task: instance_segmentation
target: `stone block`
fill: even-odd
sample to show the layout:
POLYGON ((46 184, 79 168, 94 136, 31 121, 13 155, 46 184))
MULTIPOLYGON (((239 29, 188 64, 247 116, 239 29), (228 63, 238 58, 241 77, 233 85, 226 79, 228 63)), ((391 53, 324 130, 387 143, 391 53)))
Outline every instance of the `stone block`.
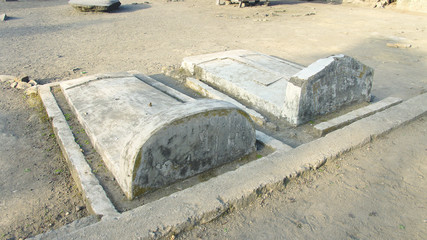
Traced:
POLYGON ((321 136, 350 124, 358 120, 376 113, 377 112, 382 111, 386 109, 402 102, 400 98, 389 97, 387 98, 375 103, 359 109, 355 110, 343 115, 325 122, 320 123, 314 126, 315 131, 321 136))
POLYGON ((155 88, 136 77, 142 74, 123 74, 121 75, 103 75, 87 77, 60 83, 61 87, 68 102, 97 150, 123 190, 127 197, 131 199, 147 191, 162 187, 172 183, 180 179, 184 179, 212 168, 237 159, 252 152, 255 148, 255 131, 253 123, 248 115, 237 107, 227 102, 207 99, 184 102, 155 88))
POLYGON ((69 0, 69 4, 78 10, 84 12, 106 12, 118 9, 121 4, 119 0, 69 0))
POLYGON ((289 61, 255 52, 244 50, 235 50, 224 52, 195 56, 184 58, 182 66, 197 78, 203 81, 254 109, 271 114, 276 117, 285 119, 294 125, 299 125, 311 120, 317 116, 334 111, 345 105, 369 100, 373 77, 373 70, 367 66, 348 56, 338 55, 318 60, 306 68, 302 66, 289 61))

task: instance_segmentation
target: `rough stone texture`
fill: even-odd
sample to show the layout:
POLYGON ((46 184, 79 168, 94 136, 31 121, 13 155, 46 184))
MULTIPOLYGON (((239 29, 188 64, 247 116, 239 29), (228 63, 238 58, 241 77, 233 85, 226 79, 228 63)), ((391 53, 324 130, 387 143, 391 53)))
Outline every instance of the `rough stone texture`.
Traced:
POLYGON ((397 0, 397 4, 396 6, 397 8, 406 10, 422 12, 427 13, 427 1, 425 0, 397 0))
POLYGON ((393 129, 403 125, 427 112, 427 93, 408 100, 400 104, 363 119, 314 141, 289 151, 279 151, 240 167, 235 171, 229 172, 169 196, 124 213, 118 218, 102 221, 62 236, 59 239, 147 239, 176 234, 183 230, 215 219, 234 205, 243 204, 274 187, 282 186, 284 180, 302 173, 312 168, 317 168, 328 160, 367 143, 373 138, 383 135, 393 129))
POLYGON ((373 70, 365 65, 350 57, 342 55, 331 56, 317 61, 306 68, 288 61, 258 53, 244 50, 230 51, 184 58, 182 66, 196 77, 209 84, 256 109, 269 113, 277 117, 287 119, 291 124, 298 125, 304 123, 319 115, 334 111, 342 106, 362 101, 369 101, 373 75, 373 70))
POLYGON ((84 12, 88 12, 92 11, 97 12, 105 12, 114 10, 118 9, 121 4, 119 0, 70 0, 69 3, 70 5, 79 10, 84 12))
POLYGON ((63 154, 67 161, 69 168, 74 180, 84 196, 87 207, 91 212, 97 215, 108 216, 117 216, 118 213, 104 191, 98 180, 93 174, 91 169, 80 150, 80 146, 74 141, 74 137, 67 122, 52 93, 51 92, 51 86, 56 84, 50 85, 43 85, 39 87, 39 94, 48 115, 51 121, 54 132, 63 154))
POLYGON ((253 151, 255 144, 255 132, 253 124, 248 115, 234 105, 226 102, 214 100, 192 100, 185 103, 147 84, 136 77, 142 75, 124 74, 91 76, 64 82, 60 84, 66 98, 95 147, 129 199, 150 190, 164 186, 177 180, 186 178, 214 167, 239 158, 253 151))
POLYGON ((364 101, 370 102, 371 96, 371 92, 373 77, 373 69, 348 56, 340 55, 337 55, 326 58, 317 61, 293 76, 289 81, 286 91, 286 95, 285 106, 283 114, 291 123, 298 125, 309 121, 317 116, 332 112, 343 106, 364 101))
POLYGON ((320 123, 314 126, 314 128, 321 137, 328 133, 337 129, 341 128, 354 122, 362 118, 366 117, 375 113, 383 110, 402 102, 403 101, 399 98, 390 97, 365 107, 355 110, 343 115, 325 122, 320 123))

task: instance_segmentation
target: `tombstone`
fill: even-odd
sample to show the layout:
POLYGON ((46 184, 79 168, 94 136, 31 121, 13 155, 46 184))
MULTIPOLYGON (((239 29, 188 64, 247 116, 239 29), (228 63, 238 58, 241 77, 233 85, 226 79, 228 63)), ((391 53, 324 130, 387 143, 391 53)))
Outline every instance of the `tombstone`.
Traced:
POLYGON ((230 103, 211 99, 195 100, 159 83, 145 75, 123 74, 98 75, 62 82, 60 85, 66 99, 79 121, 83 126, 92 143, 126 195, 130 199, 151 190, 159 188, 237 159, 250 153, 255 150, 255 130, 252 122, 247 114, 230 103))
POLYGON ((373 76, 373 69, 348 56, 342 55, 337 55, 319 60, 307 67, 302 66, 283 59, 255 52, 244 50, 233 50, 224 52, 188 57, 183 60, 182 67, 196 77, 223 92, 255 109, 286 120, 293 125, 299 125, 312 120, 317 116, 332 112, 344 106, 363 101, 370 101, 373 76))
POLYGON ((92 12, 90 11, 97 12, 107 12, 112 11, 118 9, 121 4, 119 0, 69 0, 69 4, 75 8, 83 12, 92 12))

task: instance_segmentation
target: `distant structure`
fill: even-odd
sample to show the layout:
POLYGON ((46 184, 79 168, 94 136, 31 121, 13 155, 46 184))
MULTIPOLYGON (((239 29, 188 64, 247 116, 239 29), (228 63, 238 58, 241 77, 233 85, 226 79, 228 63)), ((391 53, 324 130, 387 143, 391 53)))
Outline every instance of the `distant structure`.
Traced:
POLYGON ((69 4, 78 10, 84 12, 107 12, 112 11, 118 9, 121 4, 119 0, 69 0, 69 4))

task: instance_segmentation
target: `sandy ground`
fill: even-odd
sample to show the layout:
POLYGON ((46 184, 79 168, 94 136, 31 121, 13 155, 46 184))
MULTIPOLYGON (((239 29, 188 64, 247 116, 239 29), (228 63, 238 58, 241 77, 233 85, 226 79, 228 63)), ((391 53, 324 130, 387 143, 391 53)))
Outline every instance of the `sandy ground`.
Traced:
POLYGON ((420 239, 424 239, 427 235, 427 167, 426 163, 427 149, 427 127, 426 116, 406 126, 392 132, 381 139, 377 139, 360 149, 351 152, 302 177, 290 181, 282 191, 275 191, 265 196, 261 197, 251 205, 244 209, 235 209, 231 213, 205 225, 197 227, 189 232, 183 233, 175 239, 420 239))
POLYGON ((0 206, 0 239, 15 239, 24 238, 44 232, 50 229, 59 227, 87 215, 86 209, 79 192, 71 177, 67 166, 58 146, 44 110, 36 99, 29 99, 19 90, 10 88, 5 83, 0 83, 0 206))
MULTIPOLYGON (((213 0, 191 0, 172 2, 157 0, 147 2, 140 0, 123 0, 121 10, 111 13, 80 13, 71 8, 65 0, 24 0, 13 2, 0 2, 0 13, 5 12, 10 18, 4 22, 0 22, 0 74, 17 75, 27 75, 41 84, 75 78, 90 74, 135 70, 157 77, 166 67, 178 67, 183 57, 192 55, 243 48, 276 56, 305 65, 309 64, 322 57, 342 53, 352 56, 375 69, 373 93, 375 101, 390 96, 406 99, 427 91, 427 18, 425 14, 386 9, 374 9, 363 6, 326 4, 318 2, 290 1, 273 1, 270 6, 257 6, 240 9, 235 6, 217 6, 213 0), (410 48, 387 47, 387 43, 411 44, 410 48)), ((39 122, 39 110, 27 106, 23 98, 23 92, 8 88, 3 83, 0 96, 0 157, 1 161, 0 188, 0 238, 11 239, 33 235, 48 228, 55 228, 85 212, 73 211, 82 201, 75 193, 58 148, 53 139, 48 138, 50 130, 48 122, 39 122), (45 209, 56 209, 51 218, 43 218, 45 209), (50 183, 51 179, 59 176, 62 183, 50 183), (14 185, 19 183, 21 196, 16 194, 14 185), (63 199, 55 201, 51 194, 63 199)), ((311 197, 312 205, 323 206, 311 197)), ((354 177, 353 182, 357 184, 357 176, 349 174, 354 177)), ((357 217, 355 209, 352 214, 357 217)))

